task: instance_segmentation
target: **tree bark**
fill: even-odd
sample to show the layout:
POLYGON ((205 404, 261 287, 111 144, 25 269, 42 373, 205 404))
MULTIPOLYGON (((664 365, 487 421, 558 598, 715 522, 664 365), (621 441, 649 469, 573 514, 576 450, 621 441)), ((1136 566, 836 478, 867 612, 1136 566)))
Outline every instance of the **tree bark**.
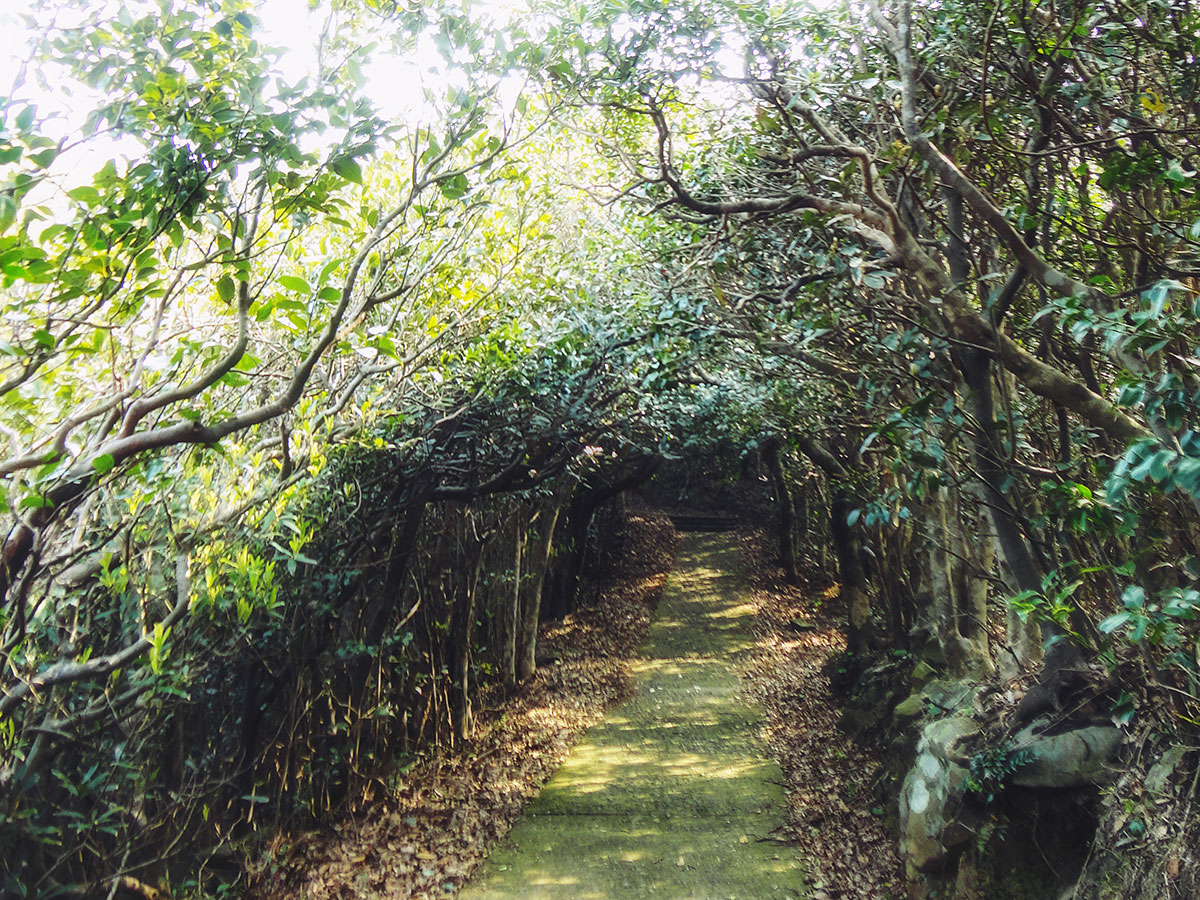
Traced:
POLYGON ((527 534, 520 507, 513 514, 513 561, 511 590, 505 601, 502 620, 501 659, 501 667, 504 687, 511 692, 518 683, 517 658, 521 598, 522 564, 527 538, 527 534))
POLYGON ((537 635, 540 618, 541 604, 545 575, 553 547, 553 537, 562 502, 555 497, 540 512, 541 521, 537 537, 528 554, 528 572, 522 585, 520 646, 518 664, 518 674, 521 681, 528 680, 536 672, 537 635))
POLYGON ((848 522, 849 513, 854 508, 845 485, 851 471, 831 450, 806 435, 802 435, 797 438, 797 446, 815 465, 829 476, 833 493, 830 509, 830 528, 848 620, 847 640, 849 652, 859 655, 866 653, 874 644, 871 604, 866 575, 862 565, 860 547, 855 530, 848 522))
POLYGON ((776 500, 779 506, 779 524, 778 537, 780 562, 784 569, 787 582, 794 585, 799 582, 795 549, 794 530, 795 513, 792 494, 788 485, 780 454, 780 443, 778 438, 772 437, 763 444, 763 456, 771 476, 776 500))
MULTIPOLYGON (((989 511, 999 546, 1018 590, 1042 593, 1042 572, 1018 522, 1018 515, 1001 487, 1010 481, 1003 462, 1000 439, 995 426, 995 413, 990 356, 981 349, 962 349, 958 353, 959 367, 969 388, 971 409, 976 421, 974 432, 976 466, 980 476, 983 500, 989 511)), ((1017 713, 1019 721, 1028 721, 1045 711, 1058 706, 1070 680, 1068 671, 1081 660, 1081 648, 1055 623, 1046 619, 1041 626, 1052 637, 1045 655, 1040 683, 1028 692, 1017 713)))
POLYGON ((838 562, 843 597, 847 608, 848 622, 847 645, 851 653, 861 656, 873 648, 875 636, 872 621, 872 613, 867 581, 861 560, 861 549, 853 527, 848 524, 848 515, 855 506, 844 488, 837 486, 835 491, 831 507, 831 528, 835 552, 838 562))
POLYGON ((967 674, 993 671, 994 667, 987 628, 989 599, 992 581, 990 576, 996 571, 998 546, 983 491, 977 481, 966 486, 965 490, 976 500, 976 505, 962 505, 965 538, 962 542, 964 552, 963 577, 959 615, 959 633, 966 642, 968 653, 967 674))
POLYGON ((949 533, 946 511, 949 504, 949 489, 941 485, 931 496, 924 519, 927 546, 926 551, 929 581, 931 623, 941 649, 948 661, 952 658, 954 642, 958 635, 955 620, 954 582, 948 549, 949 533))
MULTIPOLYGON (((461 742, 470 739, 473 729, 473 718, 470 694, 470 666, 478 584, 483 562, 483 556, 477 544, 464 539, 464 547, 458 562, 458 571, 454 577, 454 605, 451 640, 452 646, 451 673, 453 693, 452 702, 453 727, 456 738, 461 742), (472 566, 468 561, 470 555, 476 557, 472 566)), ((468 523, 464 522, 463 531, 467 531, 468 523)))

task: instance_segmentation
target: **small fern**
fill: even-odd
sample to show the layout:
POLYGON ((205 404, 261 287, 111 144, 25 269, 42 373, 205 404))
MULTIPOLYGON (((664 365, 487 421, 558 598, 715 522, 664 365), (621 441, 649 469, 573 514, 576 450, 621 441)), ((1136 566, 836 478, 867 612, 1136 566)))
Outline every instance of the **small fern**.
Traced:
POLYGON ((1003 742, 982 750, 971 757, 968 763, 969 775, 967 786, 971 792, 983 796, 985 804, 990 804, 1001 791, 1006 780, 1018 770, 1033 761, 1035 754, 1030 748, 1014 748, 1011 742, 1003 742))

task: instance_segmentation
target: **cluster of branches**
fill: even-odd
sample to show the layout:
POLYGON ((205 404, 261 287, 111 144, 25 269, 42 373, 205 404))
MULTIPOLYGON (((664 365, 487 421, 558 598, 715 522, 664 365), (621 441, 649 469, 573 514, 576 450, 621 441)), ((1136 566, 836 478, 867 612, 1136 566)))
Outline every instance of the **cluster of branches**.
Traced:
MULTIPOLYGON (((706 314, 713 331, 760 354, 748 367, 745 352, 706 363, 709 379, 752 380, 775 404, 766 424, 786 446, 831 480, 832 526, 849 602, 852 649, 867 652, 886 622, 898 642, 924 621, 959 668, 991 666, 989 595, 1018 597, 999 660, 1029 666, 1039 657, 1036 623, 1050 636, 1041 691, 1031 691, 1022 720, 1061 700, 1085 649, 1138 620, 1134 641, 1146 639, 1142 586, 1173 611, 1156 638, 1168 652, 1185 644, 1176 626, 1193 618, 1198 503, 1195 260, 1197 110, 1190 53, 1195 14, 1188 3, 1152 4, 1130 24, 1121 5, 1080 1, 1041 11, 1022 3, 862 5, 819 13, 749 11, 720 2, 695 6, 684 26, 618 39, 600 17, 579 27, 596 49, 579 64, 578 102, 605 111, 627 180, 613 196, 649 206, 692 242, 676 286, 712 297, 706 314), (754 117, 738 120, 722 103, 735 89, 755 100, 754 117), (722 42, 744 49, 745 72, 723 72, 722 42), (868 577, 872 573, 893 615, 872 615, 868 577), (601 73, 619 62, 639 76, 616 86, 601 73), (923 573, 912 590, 899 589, 905 570, 923 573), (724 85, 706 95, 693 77, 724 85), (645 138, 631 143, 627 135, 640 121, 645 138)), ((1196 673, 1178 653, 1148 678, 1174 692, 1183 715, 1195 705, 1196 673)))
MULTIPOLYGON (((8 443, 0 483, 9 516, 0 568, 0 840, 5 893, 106 889, 158 875, 199 843, 218 846, 264 816, 265 790, 276 818, 327 812, 395 750, 442 739, 448 718, 419 703, 444 702, 459 738, 469 733, 477 609, 504 622, 491 654, 509 686, 534 672, 542 590, 558 536, 553 609, 570 610, 598 508, 649 468, 632 439, 639 417, 628 405, 630 323, 598 315, 584 339, 574 326, 587 312, 547 308, 538 293, 569 290, 543 273, 549 220, 512 150, 541 126, 531 113, 519 134, 482 85, 449 91, 434 126, 399 128, 376 119, 336 65, 308 90, 277 82, 245 4, 216 2, 166 14, 154 3, 74 28, 46 22, 37 65, 58 66, 106 92, 92 124, 135 143, 82 187, 65 175, 78 148, 45 137, 46 119, 15 91, 5 108, 2 254, 6 292, 0 362, 0 422, 8 443), (479 569, 512 560, 511 591, 479 569)), ((479 43, 464 21, 444 35, 452 49, 479 43)))

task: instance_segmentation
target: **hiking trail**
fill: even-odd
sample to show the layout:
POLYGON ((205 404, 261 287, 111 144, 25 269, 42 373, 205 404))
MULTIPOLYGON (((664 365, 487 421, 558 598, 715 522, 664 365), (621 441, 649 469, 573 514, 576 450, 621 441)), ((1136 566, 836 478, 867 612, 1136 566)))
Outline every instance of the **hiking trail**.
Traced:
POLYGON ((788 900, 806 896, 804 867, 799 852, 775 839, 774 833, 783 823, 785 800, 781 773, 761 738, 761 712, 742 695, 737 668, 755 646, 751 625, 754 610, 731 536, 724 533, 686 533, 639 659, 633 663, 632 697, 589 731, 461 894, 463 900, 788 900))

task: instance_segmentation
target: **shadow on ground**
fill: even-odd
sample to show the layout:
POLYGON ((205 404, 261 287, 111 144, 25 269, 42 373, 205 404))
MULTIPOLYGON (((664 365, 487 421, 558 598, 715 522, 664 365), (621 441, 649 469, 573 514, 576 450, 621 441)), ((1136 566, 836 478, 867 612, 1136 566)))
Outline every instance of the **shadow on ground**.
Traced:
POLYGON ((782 824, 784 799, 779 768, 768 759, 759 735, 760 713, 740 699, 736 664, 753 648, 747 587, 738 570, 731 536, 724 534, 687 534, 634 673, 634 696, 588 733, 462 895, 467 900, 774 900, 804 897, 804 870, 796 851, 773 840, 773 831, 782 824))

